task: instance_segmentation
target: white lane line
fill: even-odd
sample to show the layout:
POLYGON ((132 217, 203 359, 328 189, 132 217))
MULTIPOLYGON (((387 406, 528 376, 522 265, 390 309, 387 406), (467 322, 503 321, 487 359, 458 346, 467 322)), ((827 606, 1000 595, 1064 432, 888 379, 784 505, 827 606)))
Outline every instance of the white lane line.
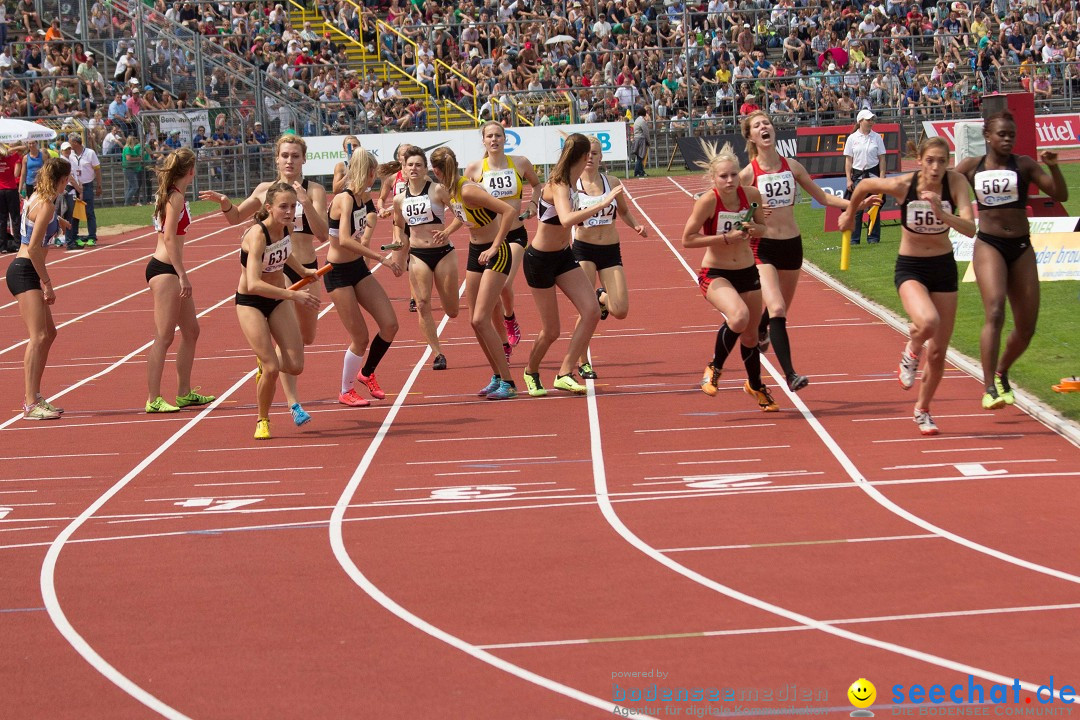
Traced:
POLYGON ((689 427, 633 430, 636 433, 684 432, 691 431, 720 430, 727 430, 746 429, 775 426, 775 423, 760 423, 756 424, 744 424, 725 426, 707 426, 689 427))
POLYGON ((454 438, 424 439, 415 440, 415 442, 420 443, 451 442, 466 441, 481 441, 511 439, 528 439, 557 437, 557 433, 539 434, 498 436, 482 436, 476 437, 454 438))
MULTIPOLYGON (((308 493, 276 493, 272 494, 250 494, 246 495, 234 494, 213 495, 214 499, 241 499, 256 498, 263 499, 273 497, 302 497, 308 493)), ((162 498, 147 498, 143 502, 181 502, 191 500, 191 496, 184 497, 162 498)))
POLYGON ((22 490, 10 490, 0 491, 0 494, 33 494, 38 492, 38 490, 32 489, 26 489, 22 490))
POLYGON ((790 445, 771 445, 767 446, 752 446, 733 448, 711 448, 684 450, 671 450, 641 451, 636 454, 640 455, 675 454, 703 453, 712 452, 732 452, 739 451, 760 450, 779 449, 790 448, 790 445))
POLYGON ((90 505, 63 529, 49 545, 40 573, 40 587, 45 606, 51 620, 58 630, 75 650, 96 670, 122 690, 155 712, 171 720, 190 720, 183 713, 162 701, 127 677, 102 657, 82 636, 71 623, 62 608, 57 594, 55 573, 59 556, 65 544, 94 514, 144 470, 192 429, 205 417, 253 377, 256 370, 252 369, 231 387, 198 413, 90 505))
POLYGON ((454 463, 494 463, 524 461, 546 460, 557 459, 557 456, 537 456, 533 457, 493 458, 452 460, 424 461, 414 461, 404 463, 407 465, 440 465, 454 463))
MULTIPOLYGON (((450 488, 461 488, 462 484, 455 484, 451 485, 444 485, 417 487, 399 488, 394 488, 395 491, 404 492, 409 491, 438 490, 450 488)), ((557 484, 553 481, 537 482, 515 483, 514 487, 520 487, 544 485, 552 485, 557 484)), ((508 471, 490 471, 495 473, 510 472, 508 471)))
POLYGON ((106 521, 106 525, 123 524, 141 522, 151 522, 175 520, 185 519, 185 516, 173 515, 167 516, 160 516, 137 518, 122 520, 112 520, 106 521))
POLYGON ((300 466, 298 467, 251 468, 243 469, 223 470, 191 471, 173 472, 172 475, 177 476, 225 474, 238 473, 244 473, 253 474, 261 472, 284 471, 319 470, 324 466, 300 466))
MULTIPOLYGON (((1080 585, 1080 576, 1026 560, 976 542, 940 527, 898 505, 886 496, 862 474, 849 457, 799 396, 788 389, 782 376, 771 362, 763 356, 762 364, 772 377, 781 391, 786 395, 820 439, 844 469, 855 485, 862 489, 870 498, 889 511, 926 531, 933 533, 964 547, 1016 566, 1080 585)), ((957 436, 940 438, 917 438, 924 442, 942 439, 957 439, 1023 437, 1022 433, 1010 434, 957 436)), ((697 275, 681 255, 667 242, 673 253, 693 280, 697 275)), ((874 443, 899 442, 896 440, 875 440, 874 443)), ((671 182, 681 187, 678 182, 670 178, 671 182)), ((656 227, 647 214, 646 219, 656 227)), ((1066 475, 1051 473, 1050 475, 1066 475)))
MULTIPOLYGON (((912 419, 910 415, 903 415, 905 416, 872 418, 863 418, 853 419, 852 422, 871 422, 894 421, 901 421, 910 422, 912 419)), ((972 413, 968 414, 934 415, 939 418, 958 418, 985 417, 985 413, 972 413)))
POLYGON ((0 480, 0 482, 30 482, 45 481, 68 480, 75 480, 92 479, 93 476, 58 476, 56 477, 30 477, 6 479, 0 480))
MULTIPOLYGON (((399 604, 368 579, 350 556, 343 537, 343 524, 346 512, 404 402, 431 354, 430 348, 426 348, 415 365, 349 481, 334 507, 329 524, 329 538, 334 555, 345 572, 365 593, 393 614, 419 630, 477 659, 514 676, 570 698, 611 713, 622 709, 615 704, 590 695, 530 671, 494 655, 424 620, 399 604)), ((436 331, 440 335, 450 318, 445 315, 436 331)), ((459 295, 465 287, 462 283, 459 295)))
POLYGON ((465 476, 480 475, 503 474, 511 474, 520 473, 520 470, 513 469, 515 470, 494 470, 482 471, 435 473, 435 477, 446 476, 465 476))
MULTIPOLYGON (((805 631, 815 629, 802 625, 779 626, 709 631, 694 631, 649 635, 642 634, 620 637, 586 638, 563 640, 493 644, 479 646, 488 650, 516 649, 580 645, 597 643, 632 642, 750 635, 805 631)), ((827 620, 820 621, 828 625, 843 625, 877 623, 1004 614, 1072 610, 1080 608, 1080 603, 1008 607, 885 616, 827 620)))
MULTIPOLYGON (((298 445, 276 445, 272 446, 268 445, 259 449, 266 449, 278 450, 285 449, 289 449, 331 447, 338 447, 340 443, 324 443, 320 444, 298 445)), ((218 448, 200 449, 196 452, 206 453, 209 452, 250 452, 251 448, 246 448, 238 447, 236 448, 218 448)))
POLYGON ((1004 448, 999 446, 997 447, 986 447, 964 448, 942 449, 929 449, 920 451, 925 454, 955 453, 968 452, 1002 451, 1004 448))
POLYGON ((702 546, 674 548, 659 548, 658 552, 669 553, 706 551, 727 550, 763 549, 812 545, 859 543, 897 541, 919 539, 941 539, 937 536, 932 534, 918 534, 916 535, 906 535, 867 537, 787 542, 702 546))
POLYGON ((89 453, 67 454, 34 455, 30 456, 16 456, 0 457, 0 460, 54 459, 65 458, 77 458, 96 457, 119 456, 120 453, 113 452, 111 453, 89 453))
MULTIPOLYGON (((107 310, 142 294, 149 293, 149 285, 137 291, 94 309, 79 315, 56 326, 57 330, 107 310)), ((235 249, 192 268, 187 272, 192 272, 208 266, 235 254, 235 249)), ((0 356, 27 344, 29 340, 23 340, 0 350, 0 356)))
MULTIPOLYGON (((597 503, 602 514, 609 524, 627 543, 658 563, 692 581, 723 595, 766 612, 782 617, 803 626, 863 645, 880 649, 943 668, 979 677, 995 683, 1010 685, 1015 681, 1013 677, 972 666, 894 643, 884 641, 831 625, 799 612, 771 603, 718 582, 677 562, 644 541, 630 530, 615 511, 609 495, 603 452, 595 387, 592 381, 586 381, 588 386, 587 403, 589 418, 591 455, 597 503)), ((1038 691, 1038 683, 1019 681, 1023 689, 1033 693, 1038 691)), ((638 206, 643 215, 652 223, 648 215, 638 206)), ((1051 693, 1060 696, 1061 690, 1051 693)), ((770 371, 775 375, 775 370, 769 366, 770 371)))
POLYGON ((8 528, 4 528, 0 529, 0 532, 24 531, 33 530, 52 529, 54 526, 45 525, 45 526, 16 527, 8 528))
POLYGON ((871 442, 876 444, 893 443, 924 442, 941 442, 972 439, 985 440, 990 440, 1006 438, 1021 438, 1025 435, 1021 433, 1000 433, 998 434, 949 435, 933 437, 922 437, 922 436, 910 438, 875 440, 871 442))
MULTIPOLYGON (((1057 460, 1052 458, 1044 458, 1040 459, 993 460, 980 460, 979 464, 984 465, 1015 464, 1053 462, 1057 462, 1057 460)), ((942 467, 954 467, 958 464, 963 464, 955 462, 951 463, 938 463, 922 464, 902 465, 883 467, 882 470, 897 470, 920 469, 942 467)))
POLYGON ((192 486, 196 487, 211 487, 234 486, 269 485, 267 484, 278 484, 282 481, 276 480, 272 480, 268 481, 257 481, 237 482, 215 483, 197 483, 192 486))
POLYGON ((682 461, 675 463, 680 466, 687 465, 702 465, 725 464, 739 463, 756 462, 760 462, 762 458, 747 458, 743 459, 714 459, 699 461, 682 461))

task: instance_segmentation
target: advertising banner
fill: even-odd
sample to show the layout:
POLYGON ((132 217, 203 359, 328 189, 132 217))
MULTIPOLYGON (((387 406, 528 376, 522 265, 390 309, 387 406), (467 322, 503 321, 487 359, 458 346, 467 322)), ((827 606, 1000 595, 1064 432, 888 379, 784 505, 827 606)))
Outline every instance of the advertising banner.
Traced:
MULTIPOLYGON (((558 160, 563 144, 564 134, 580 133, 596 137, 600 140, 605 163, 624 162, 628 159, 627 130, 625 123, 593 123, 551 126, 506 128, 505 153, 526 156, 535 165, 552 165, 558 160)), ((445 146, 452 149, 462 167, 484 155, 479 128, 464 130, 371 134, 358 136, 361 145, 375 154, 379 162, 390 162, 397 146, 408 143, 419 146, 429 153, 436 148, 445 146)), ((304 137, 309 150, 303 172, 307 176, 331 175, 335 164, 344 160, 344 134, 334 136, 304 137)))
MULTIPOLYGON (((1041 149, 1059 149, 1080 147, 1080 114, 1076 113, 1063 114, 1037 115, 1035 119, 1036 137, 1037 146, 1041 149)), ((944 120, 940 121, 924 121, 923 126, 927 136, 942 136, 949 144, 951 150, 956 150, 955 135, 955 127, 959 121, 955 120, 944 120)))
MULTIPOLYGON (((1035 252, 1038 271, 1040 281, 1073 280, 1080 280, 1080 232, 1076 231, 1080 223, 1080 217, 1051 217, 1047 218, 1029 218, 1032 246, 1035 252)), ((953 244, 955 259, 959 262, 970 262, 973 257, 974 239, 962 235, 954 231, 950 231, 950 238, 953 244)), ((973 265, 969 265, 963 277, 963 282, 974 282, 975 277, 973 265)))
POLYGON ((207 110, 186 110, 181 112, 165 113, 158 115, 158 119, 160 132, 167 135, 174 130, 178 130, 180 134, 181 147, 192 147, 192 137, 199 126, 205 127, 208 134, 213 130, 209 120, 209 114, 207 110))

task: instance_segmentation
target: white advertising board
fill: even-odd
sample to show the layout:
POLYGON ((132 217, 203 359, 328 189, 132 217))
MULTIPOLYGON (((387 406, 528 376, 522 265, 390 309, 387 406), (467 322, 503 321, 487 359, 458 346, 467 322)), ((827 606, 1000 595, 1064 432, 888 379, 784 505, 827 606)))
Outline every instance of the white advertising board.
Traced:
MULTIPOLYGON (((563 134, 580 133, 598 138, 601 142, 605 162, 624 162, 628 159, 627 126, 623 123, 593 123, 552 126, 506 128, 505 153, 526 156, 535 165, 552 165, 558 160, 563 144, 563 134)), ((380 162, 391 162, 395 148, 404 143, 417 145, 429 153, 436 148, 446 146, 454 151, 462 167, 484 155, 479 129, 374 134, 357 136, 362 146, 373 152, 380 162)), ((306 176, 332 175, 335 164, 344 159, 344 134, 335 136, 305 137, 308 149, 307 158, 303 169, 306 176)))

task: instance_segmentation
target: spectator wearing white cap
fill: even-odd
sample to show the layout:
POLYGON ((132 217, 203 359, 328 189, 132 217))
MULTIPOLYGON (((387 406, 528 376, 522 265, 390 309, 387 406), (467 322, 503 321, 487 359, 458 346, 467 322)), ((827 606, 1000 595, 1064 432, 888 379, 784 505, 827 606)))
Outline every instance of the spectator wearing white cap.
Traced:
POLYGON ((129 48, 118 58, 114 72, 114 81, 119 82, 129 82, 138 71, 139 65, 133 48, 129 48))
MULTIPOLYGON (((846 140, 844 149, 845 163, 845 171, 848 185, 846 197, 850 196, 858 182, 867 177, 882 177, 881 157, 886 151, 882 136, 872 129, 877 116, 872 111, 864 109, 858 112, 857 119, 858 130, 850 134, 846 140)), ((851 244, 856 245, 860 244, 862 224, 862 213, 856 213, 851 244)), ((880 242, 880 233, 881 223, 877 222, 867 235, 867 244, 875 244, 880 242)))

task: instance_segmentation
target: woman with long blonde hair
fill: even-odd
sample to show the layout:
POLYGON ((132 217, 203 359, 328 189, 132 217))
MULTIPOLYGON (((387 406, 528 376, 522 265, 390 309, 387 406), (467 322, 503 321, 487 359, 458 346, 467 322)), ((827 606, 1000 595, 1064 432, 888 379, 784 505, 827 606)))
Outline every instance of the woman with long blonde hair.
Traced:
POLYGON ((153 295, 155 332, 154 340, 147 355, 148 396, 145 407, 146 413, 171 413, 188 406, 200 406, 213 402, 214 396, 201 394, 191 387, 191 374, 199 331, 191 285, 183 261, 184 238, 191 220, 185 194, 195 175, 195 153, 185 148, 171 153, 156 170, 158 185, 157 197, 153 220, 157 235, 156 248, 146 267, 145 277, 153 295), (174 339, 176 326, 180 327, 181 338, 176 358, 177 390, 175 406, 164 400, 161 393, 161 382, 166 355, 174 339))
POLYGON ((712 361, 707 365, 701 383, 702 392, 710 396, 716 396, 724 363, 738 343, 741 347, 741 355, 748 376, 743 390, 755 399, 764 412, 775 412, 779 409, 761 378, 760 355, 755 321, 761 312, 761 286, 750 243, 752 238, 762 236, 765 230, 761 193, 754 187, 742 187, 739 182, 739 161, 730 144, 725 144, 719 151, 710 143, 702 142, 708 162, 700 163, 714 187, 698 197, 683 232, 683 246, 687 248, 706 248, 698 278, 701 293, 726 319, 717 332, 712 361))
MULTIPOLYGON (((236 225, 251 217, 265 205, 266 194, 269 187, 277 183, 287 184, 294 189, 297 199, 290 236, 293 257, 304 267, 314 270, 318 269, 315 242, 323 243, 328 240, 327 209, 327 197, 323 185, 304 179, 303 170, 307 148, 305 141, 295 134, 287 133, 279 137, 275 145, 275 159, 278 177, 275 181, 262 183, 238 206, 233 204, 225 194, 214 191, 200 192, 200 199, 219 202, 223 213, 230 224, 236 225)), ((304 345, 311 345, 316 338, 318 315, 320 302, 302 304, 297 309, 304 345)), ((282 377, 283 387, 295 424, 299 426, 311 420, 310 416, 299 403, 295 378, 287 372, 282 377)), ((303 276, 290 266, 285 266, 285 276, 293 283, 299 282, 303 276)), ((302 290, 320 301, 319 284, 311 283, 302 290)))
POLYGON ((459 177, 457 159, 451 148, 441 147, 432 152, 431 163, 436 177, 450 194, 450 205, 455 217, 446 230, 448 235, 463 225, 468 228, 470 237, 469 254, 466 269, 466 297, 471 313, 471 325, 492 370, 491 379, 477 394, 496 401, 516 397, 517 391, 509 371, 508 355, 500 345, 500 338, 493 318, 501 291, 508 280, 513 260, 506 238, 517 218, 517 210, 509 203, 493 196, 479 184, 465 177, 459 177))
POLYGON ((314 275, 316 271, 303 265, 291 252, 291 233, 297 201, 297 191, 291 184, 276 182, 265 188, 263 206, 254 213, 254 221, 244 234, 241 242, 240 259, 243 271, 238 282, 236 297, 236 309, 241 328, 259 362, 259 370, 256 374, 258 414, 254 439, 270 439, 269 413, 273 400, 279 373, 286 373, 294 377, 302 373, 304 364, 303 339, 293 304, 316 309, 320 302, 318 297, 303 290, 287 289, 284 267, 291 266, 294 272, 302 277, 314 275))
POLYGON ((624 188, 620 185, 609 190, 596 205, 576 210, 576 185, 588 161, 590 142, 586 136, 576 133, 566 138, 561 155, 537 198, 538 225, 536 235, 524 255, 523 272, 533 294, 540 316, 541 328, 530 354, 524 375, 527 391, 533 397, 547 395, 539 376, 540 365, 550 346, 560 337, 560 324, 556 286, 569 298, 579 313, 580 319, 572 334, 568 350, 562 361, 553 386, 557 389, 577 394, 585 394, 588 387, 577 382, 572 374, 576 360, 585 352, 600 317, 600 308, 588 279, 570 249, 572 227, 587 220, 623 194, 624 188))
POLYGON ((532 163, 523 155, 509 155, 505 153, 506 131, 500 122, 490 121, 481 126, 480 130, 484 153, 483 159, 468 164, 464 176, 483 187, 494 197, 507 203, 512 207, 515 220, 506 240, 509 244, 512 260, 509 274, 500 296, 502 322, 496 326, 504 340, 504 351, 509 361, 511 351, 521 340, 521 331, 515 312, 513 283, 521 264, 529 238, 523 221, 533 215, 538 203, 541 182, 532 163), (523 191, 526 182, 531 186, 531 198, 524 212, 520 211, 524 203, 523 191))
POLYGON ((31 420, 50 420, 59 418, 63 410, 50 404, 40 393, 41 383, 49 352, 57 334, 51 310, 56 298, 46 266, 49 243, 62 230, 66 230, 67 222, 58 216, 57 200, 61 191, 67 184, 71 170, 70 162, 62 158, 47 159, 38 174, 33 192, 24 205, 21 222, 20 242, 16 257, 7 268, 6 279, 8 289, 17 300, 20 314, 28 332, 28 340, 24 356, 24 389, 23 418, 31 420))
POLYGON ((375 377, 375 370, 398 332, 398 322, 386 292, 369 271, 366 260, 371 260, 390 268, 396 277, 403 273, 399 259, 392 253, 382 255, 370 246, 378 216, 370 191, 376 173, 377 159, 357 143, 353 148, 342 189, 331 203, 329 214, 329 230, 330 244, 327 260, 333 266, 324 278, 325 287, 350 338, 350 344, 344 355, 339 403, 353 407, 362 407, 370 404, 368 400, 360 396, 354 387, 354 381, 364 385, 373 398, 384 399, 385 395, 375 377), (367 310, 378 326, 378 332, 371 343, 366 364, 362 356, 369 346, 368 330, 360 309, 367 310))
POLYGON ((750 162, 740 173, 740 182, 745 186, 755 187, 761 195, 765 214, 765 235, 751 239, 750 244, 758 268, 765 311, 761 314, 758 330, 759 351, 766 352, 770 344, 784 372, 789 389, 796 392, 805 387, 810 381, 794 369, 786 323, 786 318, 798 284, 803 260, 802 238, 794 214, 799 185, 820 204, 847 210, 848 200, 826 193, 814 183, 805 169, 796 159, 781 157, 776 146, 776 130, 769 115, 763 111, 754 111, 742 121, 741 128, 750 162))

